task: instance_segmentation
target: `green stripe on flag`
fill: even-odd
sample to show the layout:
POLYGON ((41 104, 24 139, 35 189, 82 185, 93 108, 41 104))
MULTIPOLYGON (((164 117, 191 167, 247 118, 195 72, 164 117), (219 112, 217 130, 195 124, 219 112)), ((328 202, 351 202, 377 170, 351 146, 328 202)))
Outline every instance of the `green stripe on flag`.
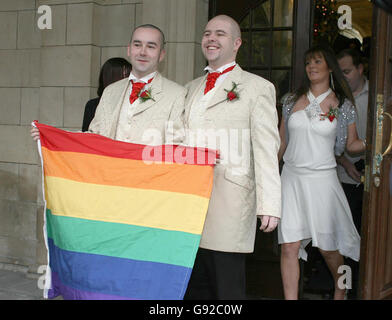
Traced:
POLYGON ((47 231, 48 237, 53 239, 55 245, 64 250, 109 256, 130 259, 163 263, 193 268, 194 259, 200 240, 200 235, 177 231, 159 229, 116 223, 98 221, 54 215, 48 208, 46 212, 47 222, 47 231))

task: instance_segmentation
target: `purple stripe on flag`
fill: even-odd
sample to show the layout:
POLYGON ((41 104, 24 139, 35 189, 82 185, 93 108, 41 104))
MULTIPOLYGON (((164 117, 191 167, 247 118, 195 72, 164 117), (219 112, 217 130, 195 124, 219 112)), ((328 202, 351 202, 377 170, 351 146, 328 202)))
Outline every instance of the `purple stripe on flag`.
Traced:
POLYGON ((52 287, 48 293, 48 299, 52 299, 60 295, 62 295, 65 300, 132 300, 132 298, 113 295, 104 294, 95 292, 91 292, 75 289, 67 286, 62 283, 57 273, 52 270, 52 287))

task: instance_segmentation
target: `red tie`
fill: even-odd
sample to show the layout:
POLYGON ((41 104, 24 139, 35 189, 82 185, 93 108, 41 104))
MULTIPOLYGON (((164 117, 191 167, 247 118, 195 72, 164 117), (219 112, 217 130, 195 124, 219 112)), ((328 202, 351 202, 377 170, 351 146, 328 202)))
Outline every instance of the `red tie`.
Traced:
MULTIPOLYGON (((131 104, 136 100, 137 100, 139 94, 142 89, 146 84, 147 83, 141 82, 135 82, 132 80, 131 79, 132 85, 132 90, 131 94, 129 98, 129 100, 131 104)), ((154 79, 152 78, 147 82, 150 83, 154 79)))
POLYGON ((209 73, 207 77, 206 88, 205 86, 204 94, 205 94, 213 88, 214 88, 216 81, 219 77, 221 75, 230 71, 234 69, 235 65, 228 68, 221 72, 217 72, 209 73))

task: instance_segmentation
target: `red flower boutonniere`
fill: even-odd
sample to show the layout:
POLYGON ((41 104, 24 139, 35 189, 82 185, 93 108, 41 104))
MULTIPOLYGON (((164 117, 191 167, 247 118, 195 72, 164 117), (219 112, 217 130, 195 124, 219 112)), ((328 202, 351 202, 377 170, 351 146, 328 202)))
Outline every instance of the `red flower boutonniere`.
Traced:
POLYGON ((227 93, 227 97, 226 101, 232 101, 236 99, 239 99, 239 95, 237 91, 236 90, 238 85, 234 82, 233 81, 233 86, 231 90, 224 89, 227 93))
POLYGON ((151 100, 155 101, 153 97, 151 95, 151 89, 143 91, 139 95, 140 100, 141 98, 141 102, 146 102, 146 101, 151 99, 151 100))
POLYGON ((339 110, 338 108, 334 108, 331 106, 328 113, 325 113, 321 114, 320 120, 325 120, 327 118, 331 121, 329 122, 334 122, 332 121, 336 118, 337 119, 339 115, 339 110))

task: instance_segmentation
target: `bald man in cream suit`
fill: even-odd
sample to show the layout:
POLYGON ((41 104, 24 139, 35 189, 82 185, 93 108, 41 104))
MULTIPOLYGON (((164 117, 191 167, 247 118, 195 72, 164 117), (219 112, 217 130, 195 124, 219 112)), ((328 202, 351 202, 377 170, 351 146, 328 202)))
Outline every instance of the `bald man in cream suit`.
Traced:
POLYGON ((117 140, 134 143, 154 145, 159 145, 167 143, 181 143, 182 137, 177 135, 181 130, 182 123, 181 116, 183 111, 186 89, 179 85, 165 78, 157 71, 159 63, 163 60, 165 54, 164 45, 164 35, 160 29, 152 25, 141 25, 134 30, 129 48, 129 55, 132 66, 130 77, 116 82, 106 88, 99 103, 95 116, 89 127, 89 131, 117 140))
POLYGON ((236 55, 241 44, 241 34, 238 24, 228 16, 217 16, 208 22, 202 38, 202 51, 208 62, 208 75, 199 78, 186 85, 188 89, 185 110, 185 122, 187 129, 186 144, 219 149, 222 159, 215 167, 213 188, 199 249, 185 299, 245 299, 245 254, 253 252, 255 237, 257 217, 261 219, 261 229, 268 233, 276 229, 281 213, 281 193, 278 160, 278 152, 280 144, 274 86, 266 80, 256 75, 243 71, 235 61, 236 55))

